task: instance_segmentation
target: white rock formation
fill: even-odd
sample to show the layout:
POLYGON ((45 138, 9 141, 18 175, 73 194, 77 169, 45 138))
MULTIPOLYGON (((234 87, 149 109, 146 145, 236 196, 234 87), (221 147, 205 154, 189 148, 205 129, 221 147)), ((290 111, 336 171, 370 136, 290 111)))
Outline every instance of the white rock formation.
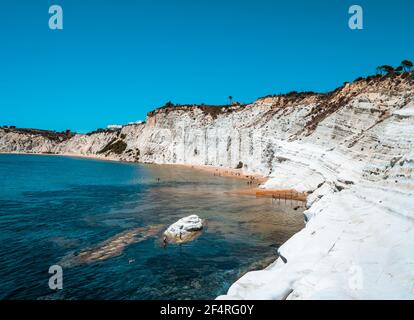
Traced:
POLYGON ((167 242, 178 243, 182 243, 187 242, 193 240, 195 236, 197 236, 198 232, 202 230, 203 226, 202 220, 196 215, 190 215, 192 216, 185 217, 179 220, 173 224, 168 227, 164 234, 166 238, 167 242))
POLYGON ((263 98, 249 105, 220 108, 201 106, 178 106, 174 108, 161 108, 149 114, 146 123, 125 126, 118 132, 101 132, 88 135, 78 135, 62 141, 41 135, 9 129, 0 129, 0 152, 19 152, 73 154, 140 162, 194 164, 235 167, 242 161, 244 170, 271 177, 263 188, 290 188, 309 193, 308 209, 305 213, 306 227, 279 248, 280 258, 265 270, 248 273, 235 283, 224 298, 249 299, 308 299, 414 298, 414 72, 400 76, 373 78, 348 84, 328 94, 295 94, 263 98))

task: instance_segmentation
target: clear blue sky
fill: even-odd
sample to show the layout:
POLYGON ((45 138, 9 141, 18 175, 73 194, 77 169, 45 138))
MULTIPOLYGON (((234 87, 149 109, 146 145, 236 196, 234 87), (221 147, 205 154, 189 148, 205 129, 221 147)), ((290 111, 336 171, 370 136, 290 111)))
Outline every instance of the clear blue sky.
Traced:
POLYGON ((384 64, 398 64, 403 58, 414 59, 413 20, 414 2, 407 0, 285 0, 52 0, 0 0, 0 125, 11 125, 59 130, 70 129, 83 132, 111 124, 125 123, 145 119, 146 113, 170 100, 175 103, 225 104, 230 94, 239 102, 250 102, 260 96, 294 90, 328 91, 359 76, 374 73, 377 65, 384 64), (361 4, 365 12, 365 30, 352 32, 348 27, 348 7, 353 4, 361 4), (64 15, 64 31, 53 31, 48 28, 48 7, 53 4, 62 5, 64 15))

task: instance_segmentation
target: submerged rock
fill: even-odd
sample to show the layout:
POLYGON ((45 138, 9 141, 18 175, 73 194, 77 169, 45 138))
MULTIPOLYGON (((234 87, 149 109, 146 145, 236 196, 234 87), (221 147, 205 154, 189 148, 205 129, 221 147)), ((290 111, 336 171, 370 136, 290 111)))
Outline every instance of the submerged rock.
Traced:
POLYGON ((164 233, 164 242, 173 243, 183 243, 191 241, 196 237, 203 228, 203 221, 196 215, 193 215, 186 217, 179 220, 170 226, 168 228, 164 233))
MULTIPOLYGON (((85 249, 80 252, 76 252, 63 258, 60 263, 64 267, 73 266, 85 263, 91 263, 108 259, 121 255, 126 247, 131 244, 143 241, 155 235, 161 231, 163 226, 161 225, 151 225, 147 227, 141 227, 125 231, 114 236, 109 239, 102 242, 92 248, 85 249)), ((129 260, 129 264, 134 261, 129 260)))

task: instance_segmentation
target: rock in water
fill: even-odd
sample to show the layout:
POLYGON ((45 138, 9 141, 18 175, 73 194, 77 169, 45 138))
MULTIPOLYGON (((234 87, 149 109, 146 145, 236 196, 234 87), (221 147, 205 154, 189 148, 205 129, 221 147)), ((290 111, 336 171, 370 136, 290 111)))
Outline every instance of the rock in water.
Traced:
POLYGON ((70 254, 62 259, 59 264, 66 267, 78 265, 84 263, 91 263, 108 259, 121 255, 127 246, 131 244, 143 241, 153 236, 161 231, 163 227, 162 225, 152 225, 148 227, 141 227, 133 229, 120 233, 109 239, 102 242, 96 246, 76 253, 74 255, 70 254))
POLYGON ((164 241, 171 243, 183 243, 191 241, 196 237, 203 228, 203 221, 196 215, 192 215, 187 217, 186 217, 179 220, 170 226, 168 228, 164 233, 165 236, 164 241))

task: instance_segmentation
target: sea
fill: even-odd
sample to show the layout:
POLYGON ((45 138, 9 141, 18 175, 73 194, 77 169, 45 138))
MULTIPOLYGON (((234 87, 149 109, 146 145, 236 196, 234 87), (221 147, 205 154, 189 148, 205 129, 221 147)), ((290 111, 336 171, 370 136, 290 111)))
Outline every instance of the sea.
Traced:
POLYGON ((0 162, 0 299, 105 300, 165 300, 212 299, 227 292, 232 283, 249 271, 264 268, 277 259, 277 249, 289 238, 304 227, 302 203, 292 201, 279 201, 242 194, 236 191, 251 187, 242 179, 216 176, 212 173, 181 166, 134 164, 62 156, 1 154, 0 162), (205 221, 205 227, 198 237, 191 242, 179 245, 163 244, 162 233, 171 224, 182 218, 195 213, 205 221), (49 284, 56 284, 56 274, 61 278, 60 288, 49 284))

